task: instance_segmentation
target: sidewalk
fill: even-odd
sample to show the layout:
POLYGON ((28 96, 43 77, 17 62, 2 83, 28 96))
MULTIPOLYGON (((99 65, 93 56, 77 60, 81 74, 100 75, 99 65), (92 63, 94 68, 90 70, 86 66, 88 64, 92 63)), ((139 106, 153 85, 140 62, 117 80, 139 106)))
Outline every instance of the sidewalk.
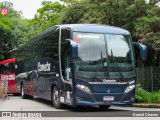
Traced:
POLYGON ((147 108, 160 108, 160 103, 136 103, 130 106, 136 107, 147 108))
POLYGON ((160 103, 135 103, 131 105, 124 105, 128 107, 133 107, 146 108, 160 108, 160 103))

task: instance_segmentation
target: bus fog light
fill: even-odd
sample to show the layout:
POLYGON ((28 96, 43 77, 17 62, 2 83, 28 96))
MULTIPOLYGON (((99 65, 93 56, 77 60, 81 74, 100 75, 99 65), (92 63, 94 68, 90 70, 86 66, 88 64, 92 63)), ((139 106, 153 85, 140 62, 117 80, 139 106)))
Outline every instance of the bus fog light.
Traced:
POLYGON ((135 88, 135 85, 131 85, 127 87, 124 93, 128 93, 129 92, 135 88))
POLYGON ((82 101, 82 99, 78 97, 76 97, 77 101, 77 102, 82 101))
POLYGON ((134 98, 132 96, 131 100, 134 101, 134 98))
POLYGON ((83 85, 81 85, 77 84, 76 87, 81 90, 85 92, 90 93, 91 92, 89 88, 87 86, 83 85))

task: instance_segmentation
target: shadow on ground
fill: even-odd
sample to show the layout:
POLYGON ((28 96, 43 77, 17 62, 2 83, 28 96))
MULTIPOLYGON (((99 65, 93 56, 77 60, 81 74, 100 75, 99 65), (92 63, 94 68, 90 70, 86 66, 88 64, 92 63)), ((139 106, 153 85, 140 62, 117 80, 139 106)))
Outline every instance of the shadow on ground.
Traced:
MULTIPOLYGON (((118 111, 128 111, 126 110, 118 110, 120 109, 117 110, 112 108, 106 109, 101 109, 97 106, 82 106, 84 107, 80 106, 77 106, 75 107, 64 105, 62 109, 65 110, 72 112, 104 112, 109 111, 107 112, 111 112, 115 111, 113 112, 118 111)), ((51 106, 53 106, 51 101, 39 98, 33 99, 31 96, 29 99, 37 102, 51 106)))
MULTIPOLYGON (((64 105, 63 109, 61 110, 54 110, 54 106, 53 109, 53 111, 41 111, 41 112, 51 116, 58 117, 109 117, 122 116, 120 117, 128 116, 130 115, 130 111, 126 110, 120 110, 113 107, 110 108, 106 110, 102 109, 101 109, 97 106, 91 106, 93 107, 89 106, 81 107, 82 106, 73 107, 64 105)), ((48 105, 46 106, 52 107, 52 102, 47 100, 38 98, 39 99, 34 99, 31 97, 29 97, 28 100, 35 102, 37 102, 41 104, 48 105)), ((12 98, 15 99, 22 99, 19 95, 19 97, 10 96, 11 100, 12 98)))

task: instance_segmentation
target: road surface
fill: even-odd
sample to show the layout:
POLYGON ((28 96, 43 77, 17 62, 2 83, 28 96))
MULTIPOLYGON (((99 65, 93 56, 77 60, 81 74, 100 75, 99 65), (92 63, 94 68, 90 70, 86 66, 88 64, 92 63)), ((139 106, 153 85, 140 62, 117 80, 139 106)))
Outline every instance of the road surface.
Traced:
MULTIPOLYGON (((122 120, 129 120, 126 118, 130 117, 130 119, 136 119, 138 120, 139 117, 141 117, 141 120, 151 120, 148 118, 152 117, 156 120, 158 120, 160 116, 160 109, 158 108, 145 108, 117 106, 112 106, 107 110, 101 110, 97 107, 96 106, 92 107, 80 107, 82 108, 77 107, 73 107, 65 106, 64 109, 56 109, 53 107, 51 102, 46 100, 40 99, 36 100, 32 99, 21 99, 21 97, 19 96, 9 96, 9 98, 5 100, 0 100, 0 110, 1 114, 5 111, 23 112, 39 112, 35 114, 39 115, 38 114, 38 113, 42 115, 40 116, 34 117, 34 119, 40 120, 45 118, 43 116, 48 116, 48 117, 44 119, 55 119, 58 117, 58 120, 69 120, 74 119, 83 120, 87 118, 87 119, 96 120, 107 120, 105 119, 107 116, 107 119, 110 118, 114 120, 118 120, 117 119, 121 120, 121 116, 122 118, 122 120), (158 113, 158 117, 156 116, 158 113), (41 117, 43 118, 38 118, 41 117), (53 118, 50 117, 52 116, 53 118)), ((24 116, 20 118, 14 116, 14 119, 23 120, 29 119, 24 116)), ((9 118, 0 117, 0 120, 7 119, 9 118)), ((33 119, 33 115, 30 119, 32 118, 33 119)), ((29 114, 27 113, 26 113, 24 114, 29 114)))

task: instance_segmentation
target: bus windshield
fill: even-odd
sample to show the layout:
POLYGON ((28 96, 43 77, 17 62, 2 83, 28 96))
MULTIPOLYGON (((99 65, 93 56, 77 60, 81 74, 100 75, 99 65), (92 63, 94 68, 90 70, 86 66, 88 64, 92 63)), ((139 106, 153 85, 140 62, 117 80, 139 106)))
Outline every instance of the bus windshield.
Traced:
POLYGON ((94 78, 93 77, 106 79, 115 78, 130 78, 134 76, 135 76, 133 53, 133 51, 131 45, 131 39, 129 35, 122 35, 110 34, 90 33, 74 32, 73 36, 73 40, 78 43, 78 57, 76 61, 75 62, 75 73, 78 77, 79 76, 90 78, 94 78))

